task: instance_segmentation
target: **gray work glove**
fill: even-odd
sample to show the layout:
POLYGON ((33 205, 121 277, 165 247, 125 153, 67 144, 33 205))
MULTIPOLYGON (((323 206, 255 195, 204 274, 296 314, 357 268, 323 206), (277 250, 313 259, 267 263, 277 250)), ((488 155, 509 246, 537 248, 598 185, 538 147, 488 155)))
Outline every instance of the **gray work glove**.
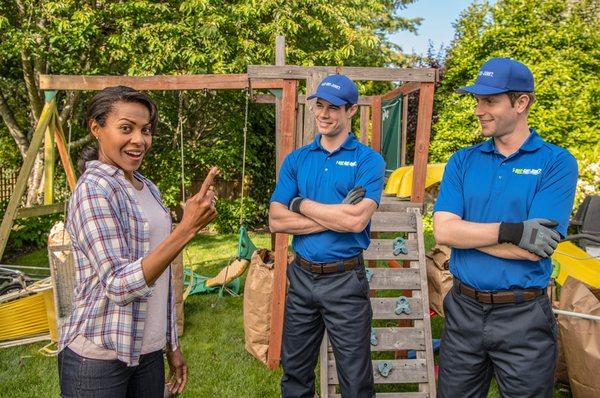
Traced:
POLYGON ((501 222, 499 232, 498 243, 512 243, 542 258, 547 258, 552 255, 560 240, 560 234, 554 230, 558 224, 556 221, 547 219, 537 218, 518 223, 511 223, 501 222))
POLYGON ((366 191, 364 187, 360 186, 358 186, 348 192, 348 193, 342 202, 342 204, 351 204, 353 205, 358 203, 364 198, 365 194, 366 191))

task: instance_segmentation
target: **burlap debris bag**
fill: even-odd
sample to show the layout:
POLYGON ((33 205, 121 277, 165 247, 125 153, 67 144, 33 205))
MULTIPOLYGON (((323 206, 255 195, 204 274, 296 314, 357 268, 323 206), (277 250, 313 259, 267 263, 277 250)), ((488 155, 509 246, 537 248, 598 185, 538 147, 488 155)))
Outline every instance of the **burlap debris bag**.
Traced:
POLYGON ((269 340, 273 294, 274 276, 274 253, 265 249, 259 249, 253 253, 244 287, 244 300, 243 307, 244 319, 245 349, 260 361, 266 364, 269 340))
POLYGON ((437 245, 431 251, 426 254, 426 263, 428 284, 429 300, 430 308, 443 317, 444 316, 443 307, 443 302, 445 295, 451 290, 453 283, 453 277, 448 268, 451 250, 449 246, 437 245))
MULTIPOLYGON (((566 361, 571 390, 575 398, 595 398, 600 397, 600 378, 598 374, 600 367, 600 321, 590 320, 569 316, 559 315, 558 320, 562 345, 566 361)), ((560 309, 596 316, 600 316, 600 288, 593 288, 574 278, 568 277, 560 292, 560 309)))

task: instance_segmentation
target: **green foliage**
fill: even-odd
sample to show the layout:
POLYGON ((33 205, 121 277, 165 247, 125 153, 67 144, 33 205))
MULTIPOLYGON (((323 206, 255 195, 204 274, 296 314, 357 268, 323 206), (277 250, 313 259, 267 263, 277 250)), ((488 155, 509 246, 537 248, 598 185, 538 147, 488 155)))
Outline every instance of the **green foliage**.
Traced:
MULTIPOLYGON (((233 200, 221 199, 217 201, 216 207, 218 214, 218 218, 209 226, 219 233, 234 233, 238 231, 240 226, 241 200, 239 199, 233 200)), ((246 228, 251 230, 260 227, 264 226, 266 220, 268 215, 268 204, 258 202, 252 198, 245 198, 243 205, 243 223, 246 228)))
POLYGON ((599 149, 600 71, 600 4, 597 0, 586 0, 575 2, 564 0, 500 0, 493 6, 485 2, 474 4, 464 11, 455 25, 457 33, 444 61, 446 70, 441 86, 436 93, 436 105, 438 117, 430 150, 432 161, 445 161, 456 149, 482 141, 479 125, 473 114, 474 102, 472 98, 455 93, 456 89, 473 81, 481 64, 492 56, 507 56, 520 60, 530 67, 536 79, 536 100, 530 112, 530 123, 544 139, 578 153, 591 155, 599 149))
POLYGON ((28 251, 34 249, 45 247, 48 241, 48 235, 52 226, 59 220, 63 218, 63 214, 53 214, 49 215, 15 220, 7 247, 7 252, 19 251, 25 249, 28 251))
MULTIPOLYGON (((343 0, 330 3, 315 0, 299 1, 265 0, 208 1, 204 0, 152 1, 147 0, 129 1, 105 0, 96 2, 13 0, 0 1, 0 94, 18 123, 29 137, 34 128, 32 97, 24 83, 24 71, 31 67, 35 73, 103 75, 167 75, 245 73, 248 64, 274 64, 274 42, 277 35, 286 35, 286 63, 300 65, 347 65, 376 66, 405 64, 407 60, 387 38, 388 34, 404 29, 414 30, 420 19, 404 19, 399 12, 415 0, 343 0)), ((183 131, 185 174, 185 185, 188 192, 194 181, 202 180, 210 165, 219 165, 224 180, 241 179, 242 139, 245 98, 244 93, 227 91, 164 92, 150 93, 158 103, 160 122, 151 153, 145 160, 141 171, 158 185, 167 205, 174 206, 181 200, 180 131, 183 131)), ((263 209, 275 183, 274 112, 273 106, 250 104, 247 163, 248 195, 263 209)), ((93 93, 79 93, 70 122, 73 142, 88 135, 83 121, 85 104, 93 93)), ((4 146, 11 141, 7 125, 0 125, 0 164, 19 165, 20 159, 13 146, 4 146)), ((59 110, 64 109, 70 97, 64 93, 58 93, 59 110)), ((76 160, 81 150, 81 146, 71 151, 76 160)))

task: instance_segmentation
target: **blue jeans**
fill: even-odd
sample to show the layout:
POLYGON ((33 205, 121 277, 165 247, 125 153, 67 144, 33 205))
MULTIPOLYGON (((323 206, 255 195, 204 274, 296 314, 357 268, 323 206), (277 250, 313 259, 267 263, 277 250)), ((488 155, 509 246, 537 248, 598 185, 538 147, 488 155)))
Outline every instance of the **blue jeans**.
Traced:
POLYGON ((63 398, 81 397, 100 398, 128 398, 139 397, 162 398, 164 393, 165 381, 164 363, 162 350, 142 355, 138 366, 128 367, 124 362, 117 360, 103 360, 83 358, 67 347, 58 354, 58 366, 61 394, 63 398))

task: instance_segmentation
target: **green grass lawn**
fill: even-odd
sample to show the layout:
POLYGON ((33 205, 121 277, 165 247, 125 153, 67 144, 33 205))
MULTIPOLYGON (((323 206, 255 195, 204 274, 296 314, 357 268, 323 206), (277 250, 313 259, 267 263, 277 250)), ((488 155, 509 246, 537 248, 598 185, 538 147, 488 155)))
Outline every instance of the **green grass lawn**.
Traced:
MULTIPOLYGON (((278 397, 281 371, 271 371, 244 350, 243 315, 242 311, 243 297, 219 297, 214 294, 188 297, 185 303, 185 332, 180 342, 189 367, 189 381, 183 396, 192 397, 278 397)), ((0 397, 53 397, 59 394, 56 358, 42 356, 36 351, 46 343, 40 343, 0 350, 0 397)), ((185 266, 191 266, 198 273, 207 276, 215 275, 235 254, 237 235, 203 235, 195 238, 188 248, 184 260, 185 266)), ((12 262, 22 265, 48 265, 44 249, 16 259, 12 262)), ((250 234, 255 244, 260 247, 270 247, 270 236, 266 234, 250 234)), ((432 323, 433 336, 439 337, 442 326, 441 318, 435 317, 432 323)), ((566 397, 570 395, 556 387, 554 397, 566 397)), ((494 383, 488 397, 498 397, 499 393, 494 383)), ((432 234, 426 234, 426 244, 428 248, 433 246, 432 234)))

